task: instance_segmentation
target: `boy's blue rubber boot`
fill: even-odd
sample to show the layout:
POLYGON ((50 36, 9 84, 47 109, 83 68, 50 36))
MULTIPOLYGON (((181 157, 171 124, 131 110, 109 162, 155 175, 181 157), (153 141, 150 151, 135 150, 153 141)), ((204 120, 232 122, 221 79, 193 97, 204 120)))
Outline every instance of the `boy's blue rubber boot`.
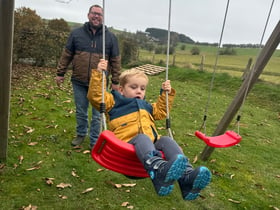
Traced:
POLYGON ((200 194, 200 191, 203 189, 210 183, 211 179, 211 173, 207 167, 202 166, 195 169, 194 169, 190 166, 189 165, 187 169, 181 178, 178 181, 182 194, 184 200, 193 200, 197 198, 200 194))
POLYGON ((178 154, 173 160, 167 161, 166 161, 160 157, 156 156, 150 158, 145 161, 144 166, 150 176, 151 179, 153 183, 155 189, 158 195, 163 196, 167 195, 171 193, 174 187, 174 181, 178 180, 183 174, 186 169, 187 165, 187 159, 184 155, 178 154))

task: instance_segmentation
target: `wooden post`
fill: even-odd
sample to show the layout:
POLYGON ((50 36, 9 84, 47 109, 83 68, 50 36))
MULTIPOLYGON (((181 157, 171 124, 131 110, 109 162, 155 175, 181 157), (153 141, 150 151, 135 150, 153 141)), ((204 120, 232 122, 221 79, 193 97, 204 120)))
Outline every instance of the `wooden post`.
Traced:
MULTIPOLYGON (((213 135, 214 136, 220 135, 224 133, 232 120, 241 106, 246 93, 248 94, 251 89, 255 83, 277 47, 280 41, 280 21, 279 21, 267 42, 261 51, 252 70, 251 69, 252 76, 247 76, 243 83, 242 84, 236 96, 220 121, 213 135), (248 87, 248 92, 247 90, 248 87)), ((204 161, 208 159, 214 150, 214 148, 212 147, 206 146, 200 156, 200 159, 204 161)))
POLYGON ((152 57, 152 61, 151 61, 153 65, 155 61, 155 52, 153 52, 152 57))
POLYGON ((253 59, 251 58, 249 58, 247 65, 241 78, 242 80, 243 81, 244 81, 248 74, 251 68, 252 63, 253 59))
POLYGON ((176 58, 176 54, 174 52, 173 57, 173 61, 172 66, 175 66, 176 58))
POLYGON ((201 58, 200 71, 204 71, 204 65, 205 55, 202 55, 201 58))
POLYGON ((11 76, 12 62, 12 53, 13 31, 14 9, 14 0, 7 1, 0 1, 0 32, 1 36, 0 41, 0 88, 0 145, 0 160, 6 160, 7 156, 8 129, 9 125, 10 91, 11 76))

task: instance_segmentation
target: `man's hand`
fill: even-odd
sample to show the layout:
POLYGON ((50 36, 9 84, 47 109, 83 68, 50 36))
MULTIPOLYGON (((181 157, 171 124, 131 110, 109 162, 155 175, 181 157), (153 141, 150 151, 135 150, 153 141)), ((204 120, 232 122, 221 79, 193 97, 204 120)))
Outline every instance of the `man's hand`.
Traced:
POLYGON ((99 64, 98 62, 97 70, 101 72, 102 71, 106 71, 107 69, 107 67, 108 61, 104 59, 100 59, 99 64))
POLYGON ((64 77, 60 76, 57 76, 56 79, 57 86, 60 87, 60 86, 64 81, 64 77))
POLYGON ((113 84, 111 84, 111 89, 114 90, 119 91, 119 85, 113 84))

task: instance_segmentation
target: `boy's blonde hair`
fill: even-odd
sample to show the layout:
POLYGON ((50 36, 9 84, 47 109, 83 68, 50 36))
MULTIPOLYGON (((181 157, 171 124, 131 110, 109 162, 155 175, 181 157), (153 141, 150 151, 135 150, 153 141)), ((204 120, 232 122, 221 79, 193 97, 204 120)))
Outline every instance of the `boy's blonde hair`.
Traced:
POLYGON ((127 84, 129 79, 133 76, 145 78, 147 80, 147 84, 149 81, 148 76, 144 73, 146 72, 133 68, 132 69, 126 70, 122 72, 119 78, 120 86, 124 87, 125 85, 126 84, 127 84))

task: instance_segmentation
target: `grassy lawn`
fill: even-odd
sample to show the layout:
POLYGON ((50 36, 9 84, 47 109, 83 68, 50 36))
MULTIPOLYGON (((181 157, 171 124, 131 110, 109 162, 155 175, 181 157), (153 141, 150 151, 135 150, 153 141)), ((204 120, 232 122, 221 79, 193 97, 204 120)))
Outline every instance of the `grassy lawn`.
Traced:
MULTIPOLYGON (((111 171, 105 170, 91 159, 88 148, 89 139, 79 148, 73 148, 69 145, 75 134, 75 111, 72 96, 72 90, 68 75, 64 85, 59 90, 54 83, 55 69, 39 68, 28 66, 14 66, 12 83, 10 123, 7 160, 0 163, 0 203, 1 209, 53 209, 142 209, 147 210, 216 209, 280 209, 279 197, 280 177, 279 157, 280 151, 279 132, 280 118, 280 88, 278 84, 259 81, 254 87, 249 95, 243 108, 240 129, 240 134, 243 138, 242 142, 237 146, 215 150, 207 162, 196 159, 205 146, 203 142, 195 137, 194 133, 201 125, 207 98, 210 80, 212 75, 206 71, 202 72, 182 67, 178 68, 170 68, 169 75, 173 86, 177 91, 177 96, 171 114, 171 126, 176 140, 180 145, 194 166, 203 165, 209 167, 213 174, 212 181, 197 200, 188 202, 183 201, 177 183, 173 192, 170 196, 162 197, 157 196, 149 179, 133 180, 111 171), (126 187, 122 184, 137 184, 131 187, 126 187), (122 183, 121 187, 115 186, 122 183)), ((209 135, 213 132, 241 84, 241 80, 237 77, 233 77, 226 74, 217 74, 215 81, 212 96, 208 112, 207 131, 209 135)), ((165 79, 165 73, 150 77, 147 100, 154 101, 158 95, 161 82, 165 79)), ((166 122, 159 122, 158 127, 163 135, 167 133, 163 128, 166 122)), ((233 122, 229 129, 236 129, 233 122)))
MULTIPOLYGON (((180 45, 177 46, 175 55, 170 55, 169 60, 170 65, 176 64, 175 66, 188 68, 199 69, 201 64, 202 56, 204 56, 204 70, 209 72, 213 72, 213 68, 216 58, 217 47, 209 46, 197 46, 200 50, 200 55, 191 55, 190 51, 195 45, 186 44, 186 50, 180 50, 180 45)), ((235 55, 218 55, 218 61, 217 68, 216 72, 221 73, 228 73, 228 74, 241 77, 245 69, 250 58, 252 59, 252 66, 255 62, 260 50, 252 48, 234 48, 237 54, 235 55)), ((260 78, 265 81, 272 82, 280 85, 280 73, 279 69, 280 57, 280 50, 276 50, 268 63, 265 68, 260 78)), ((161 62, 165 63, 166 55, 162 54, 155 54, 155 55, 151 52, 141 50, 139 54, 139 59, 147 61, 152 63, 157 64, 161 62)))

